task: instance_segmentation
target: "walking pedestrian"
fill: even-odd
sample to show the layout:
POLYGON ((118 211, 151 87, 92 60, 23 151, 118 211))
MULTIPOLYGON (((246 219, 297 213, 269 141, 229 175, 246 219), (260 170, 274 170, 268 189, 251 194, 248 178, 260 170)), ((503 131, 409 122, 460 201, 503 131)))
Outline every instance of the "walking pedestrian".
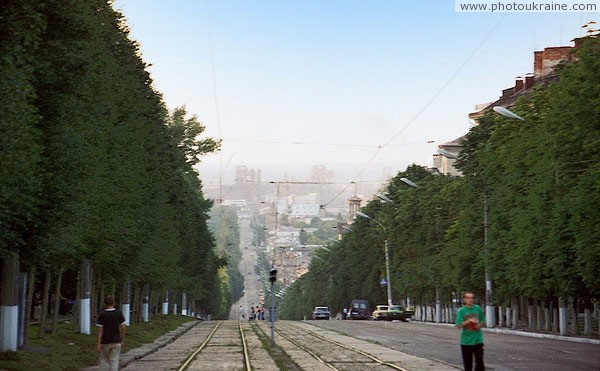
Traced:
POLYGON ((242 305, 240 305, 239 308, 239 320, 243 320, 245 318, 244 313, 244 309, 242 305))
POLYGON ((124 317, 121 311, 115 307, 115 298, 111 295, 107 295, 104 300, 105 309, 98 317, 97 321, 98 331, 97 350, 99 354, 100 366, 100 370, 112 370, 117 371, 119 368, 119 358, 121 350, 124 348, 124 342, 126 330, 124 317))
POLYGON ((475 358, 475 371, 484 371, 485 369, 483 356, 484 352, 483 336, 481 328, 485 326, 486 320, 483 310, 479 306, 474 304, 474 294, 471 292, 464 292, 463 299, 464 305, 457 311, 456 327, 462 329, 461 333, 460 342, 464 369, 467 371, 472 371, 473 365, 473 355, 475 358))

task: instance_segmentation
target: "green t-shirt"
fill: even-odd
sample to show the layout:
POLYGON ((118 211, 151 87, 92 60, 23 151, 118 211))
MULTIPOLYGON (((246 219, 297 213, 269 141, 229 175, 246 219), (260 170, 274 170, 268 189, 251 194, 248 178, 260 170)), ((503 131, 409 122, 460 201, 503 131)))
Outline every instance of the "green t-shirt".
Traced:
MULTIPOLYGON (((483 310, 477 305, 473 305, 473 307, 469 308, 465 306, 461 307, 457 312, 456 325, 459 325, 466 320, 472 318, 477 318, 477 322, 486 322, 485 316, 483 310)), ((466 326, 462 328, 460 343, 462 345, 470 345, 483 344, 483 335, 481 329, 475 330, 470 329, 466 326)))

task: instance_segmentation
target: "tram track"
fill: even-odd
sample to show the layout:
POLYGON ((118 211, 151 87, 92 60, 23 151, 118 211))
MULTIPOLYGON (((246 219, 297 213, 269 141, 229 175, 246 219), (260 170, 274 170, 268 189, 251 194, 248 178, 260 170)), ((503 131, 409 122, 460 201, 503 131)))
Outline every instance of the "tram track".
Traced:
POLYGON ((303 327, 286 322, 279 323, 279 329, 276 328, 276 333, 291 342, 322 362, 328 367, 335 370, 345 370, 350 363, 363 364, 371 369, 373 365, 378 369, 386 368, 403 371, 407 371, 406 369, 398 365, 388 362, 360 349, 348 345, 319 334, 303 327), (329 347, 323 347, 323 342, 332 345, 339 350, 332 352, 338 355, 332 362, 325 359, 329 357, 331 359, 331 351, 325 351, 329 347), (342 350, 349 352, 347 357, 352 361, 341 361, 337 360, 342 350), (362 357, 354 357, 353 354, 358 354, 362 357), (318 356, 319 352, 326 356, 318 356), (363 356, 371 362, 365 361, 363 356))
MULTIPOLYGON (((321 335, 302 326, 293 325, 286 321, 280 321, 275 324, 276 344, 281 347, 301 369, 336 370, 342 371, 353 370, 384 370, 389 369, 406 371, 407 369, 397 364, 379 358, 376 349, 378 349, 381 355, 386 356, 385 352, 381 352, 381 346, 373 345, 374 349, 369 349, 371 353, 321 335), (313 359, 312 363, 308 359, 313 359)), ((267 324, 253 325, 254 331, 261 331, 264 337, 271 329, 267 324)), ((365 342, 358 342, 364 346, 365 342)), ((337 338, 341 337, 338 333, 337 338)))
POLYGON ((137 358, 126 366, 127 371, 158 370, 208 370, 212 371, 225 370, 254 370, 293 371, 300 370, 323 371, 337 370, 342 371, 375 370, 447 370, 456 369, 435 361, 412 356, 378 344, 349 336, 305 322, 277 321, 275 331, 275 343, 271 342, 271 333, 270 324, 265 321, 248 321, 229 320, 199 323, 173 341, 152 353, 137 358))
POLYGON ((203 341, 187 358, 177 370, 182 371, 190 369, 208 369, 202 365, 209 365, 212 363, 227 361, 231 369, 241 369, 251 371, 252 369, 248 350, 248 346, 241 321, 218 321, 203 341), (212 347, 220 350, 216 352, 207 351, 212 347), (241 357, 236 357, 241 346, 241 357))

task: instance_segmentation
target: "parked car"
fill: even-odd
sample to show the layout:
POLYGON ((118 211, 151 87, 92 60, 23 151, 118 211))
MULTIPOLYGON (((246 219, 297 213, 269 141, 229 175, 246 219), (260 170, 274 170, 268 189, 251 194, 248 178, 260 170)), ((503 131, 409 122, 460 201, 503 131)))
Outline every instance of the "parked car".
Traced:
POLYGON ((330 312, 328 307, 324 306, 317 306, 316 308, 315 306, 312 314, 312 318, 313 320, 317 320, 321 319, 328 320, 330 319, 330 312))
POLYGON ((372 316, 373 320, 388 320, 389 308, 389 306, 385 305, 377 305, 375 311, 373 311, 372 316))
POLYGON ((390 305, 388 312, 388 316, 389 320, 402 320, 400 321, 406 322, 414 315, 414 311, 412 310, 408 310, 399 305, 392 305, 391 307, 390 305))
POLYGON ((368 301, 359 299, 354 299, 351 303, 347 315, 347 319, 360 320, 369 319, 371 318, 370 305, 368 301))
POLYGON ((387 321, 399 320, 405 322, 409 319, 414 315, 414 311, 410 310, 405 310, 402 306, 398 305, 393 305, 389 306, 385 305, 378 305, 373 313, 373 319, 378 320, 389 320, 387 321))

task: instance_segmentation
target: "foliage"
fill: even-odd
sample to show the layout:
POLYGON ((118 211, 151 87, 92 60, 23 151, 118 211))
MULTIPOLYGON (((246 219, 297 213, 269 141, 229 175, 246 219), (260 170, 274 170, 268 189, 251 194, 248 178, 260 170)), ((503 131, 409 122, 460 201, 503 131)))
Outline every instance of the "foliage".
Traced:
POLYGON ((227 295, 227 299, 229 303, 228 307, 233 303, 240 299, 244 290, 244 276, 239 270, 239 265, 241 260, 242 254, 240 247, 240 235, 238 223, 238 216, 235 207, 219 205, 215 205, 211 213, 211 217, 209 221, 209 227, 216 240, 216 253, 220 256, 227 260, 227 266, 226 273, 228 280, 228 286, 231 290, 227 295))
MULTIPOLYGON (((81 369, 98 364, 98 354, 96 350, 97 339, 96 326, 92 328, 92 335, 79 334, 72 331, 72 324, 63 323, 58 325, 58 333, 39 338, 32 338, 30 342, 30 350, 13 353, 11 357, 3 357, 9 353, 0 353, 0 368, 14 370, 50 370, 81 369)), ((162 335, 175 329, 179 326, 193 320, 191 317, 154 315, 150 322, 134 323, 127 328, 125 351, 139 346, 145 343, 150 343, 162 335)), ((37 325, 32 325, 29 329, 29 333, 37 333, 37 325)))
POLYGON ((331 252, 312 260, 308 272, 290 287, 281 306, 284 318, 300 319, 316 305, 328 305, 334 313, 343 309, 353 299, 366 299, 373 305, 386 302, 385 288, 377 284, 385 275, 383 240, 387 237, 391 261, 392 297, 397 302, 409 297, 418 303, 434 303, 436 290, 442 294, 442 300, 448 302, 462 291, 471 290, 483 298, 485 291, 484 271, 488 268, 494 285, 495 302, 507 304, 514 298, 521 296, 541 300, 555 300, 559 297, 576 296, 584 303, 600 299, 600 229, 596 227, 600 216, 600 155, 597 150, 600 145, 600 38, 587 38, 577 52, 578 61, 562 66, 558 79, 539 83, 532 93, 521 97, 511 108, 526 121, 511 120, 490 112, 483 116, 464 138, 462 151, 457 162, 463 177, 434 175, 414 164, 391 179, 384 193, 393 203, 371 200, 361 209, 373 220, 357 217, 340 242, 329 246, 331 252), (484 252, 484 195, 488 201, 487 255, 484 252), (409 187, 402 178, 407 178, 417 184, 418 188, 409 187))
MULTIPOLYGON (((129 39, 127 26, 122 16, 105 0, 39 1, 25 0, 8 0, 0 7, 0 68, 3 78, 0 84, 0 163, 0 257, 9 252, 19 253, 22 268, 34 266, 44 270, 77 269, 84 258, 92 261, 97 287, 119 292, 120 283, 129 277, 135 285, 150 284, 154 292, 169 289, 175 294, 185 292, 198 311, 207 311, 216 315, 224 313, 219 269, 227 264, 214 251, 215 241, 207 226, 208 213, 213 203, 203 197, 202 184, 194 167, 202 155, 218 150, 221 142, 202 136, 205 128, 193 114, 190 118, 183 107, 167 112, 160 93, 155 90, 137 44, 129 39)), ((73 281, 63 283, 68 286, 76 286, 73 281)))

